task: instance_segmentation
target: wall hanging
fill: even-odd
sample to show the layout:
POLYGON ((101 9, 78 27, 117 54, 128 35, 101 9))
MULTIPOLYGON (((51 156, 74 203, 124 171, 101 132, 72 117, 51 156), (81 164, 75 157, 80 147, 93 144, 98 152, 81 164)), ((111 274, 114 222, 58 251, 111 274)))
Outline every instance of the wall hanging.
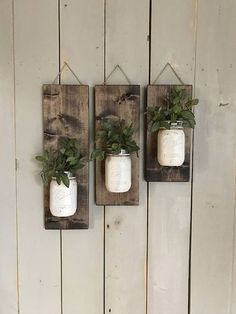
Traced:
POLYGON ((36 158, 43 163, 43 170, 49 170, 49 173, 44 171, 42 172, 43 179, 47 181, 52 177, 51 183, 44 188, 45 229, 84 229, 88 228, 89 222, 89 213, 88 184, 89 180, 87 158, 89 152, 88 133, 88 85, 63 85, 49 84, 43 86, 43 118, 44 140, 44 154, 36 158), (50 164, 45 159, 50 158, 50 164), (52 164, 55 166, 50 170, 52 164))
MULTIPOLYGON (((104 85, 95 86, 95 113, 96 119, 95 123, 96 137, 96 148, 92 155, 96 160, 96 205, 138 205, 139 201, 139 161, 138 157, 139 143, 139 123, 140 101, 140 86, 136 85, 104 85)), ((114 71, 118 68, 124 73, 120 67, 116 66, 109 76, 106 82, 114 71)))
POLYGON ((147 181, 166 181, 170 182, 183 181, 189 181, 190 175, 190 162, 191 140, 191 130, 195 125, 194 115, 191 108, 198 103, 198 99, 192 99, 192 86, 184 84, 171 65, 167 63, 154 82, 159 78, 168 65, 180 81, 182 85, 149 85, 147 89, 147 108, 145 113, 147 117, 146 126, 146 156, 145 177, 147 181))

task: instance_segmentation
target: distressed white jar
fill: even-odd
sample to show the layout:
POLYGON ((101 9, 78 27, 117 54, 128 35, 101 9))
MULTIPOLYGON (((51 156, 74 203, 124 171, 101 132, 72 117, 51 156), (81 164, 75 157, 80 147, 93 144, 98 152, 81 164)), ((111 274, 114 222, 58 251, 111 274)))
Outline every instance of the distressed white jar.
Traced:
POLYGON ((185 134, 181 123, 173 123, 170 125, 170 129, 161 129, 158 131, 157 144, 157 157, 158 161, 161 166, 180 166, 184 163, 185 157, 185 134))
POLYGON ((70 184, 68 188, 61 182, 60 186, 57 182, 55 178, 52 178, 50 185, 50 210, 53 216, 60 217, 66 217, 74 215, 77 209, 77 182, 75 177, 72 177, 70 173, 67 173, 68 176, 70 181, 70 184))
POLYGON ((105 166, 105 184, 106 188, 109 192, 116 193, 121 193, 129 191, 129 190, 131 186, 131 160, 130 156, 125 150, 121 150, 120 154, 115 154, 109 153, 106 155, 105 166))

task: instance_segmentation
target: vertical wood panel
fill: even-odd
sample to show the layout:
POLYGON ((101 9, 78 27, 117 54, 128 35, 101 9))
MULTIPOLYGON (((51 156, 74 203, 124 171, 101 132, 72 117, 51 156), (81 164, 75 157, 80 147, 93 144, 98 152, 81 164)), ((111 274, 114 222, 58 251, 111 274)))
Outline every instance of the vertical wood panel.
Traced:
POLYGON ((16 153, 19 163, 17 175, 19 247, 19 276, 20 310, 21 314, 56 314, 60 313, 60 240, 58 231, 45 231, 43 219, 43 186, 38 173, 40 169, 34 159, 35 155, 41 153, 43 136, 42 123, 42 84, 53 80, 58 70, 58 52, 57 1, 51 0, 34 1, 24 0, 15 2, 15 53, 16 93, 16 153))
POLYGON ((217 0, 206 1, 200 0, 198 12, 197 70, 196 81, 196 95, 200 100, 200 104, 197 110, 197 116, 198 126, 195 133, 193 208, 193 233, 192 256, 192 277, 191 314, 222 314, 235 313, 235 307, 230 311, 230 303, 234 302, 231 298, 235 296, 231 291, 235 277, 232 277, 233 253, 235 247, 233 230, 235 203, 235 178, 236 118, 236 94, 235 85, 236 75, 235 70, 236 62, 235 56, 236 44, 235 40, 236 10, 236 4, 234 0, 225 1, 217 0))
POLYGON ((0 1, 0 57, 0 110, 0 123, 1 127, 0 138, 0 142, 3 149, 0 155, 1 175, 0 192, 1 190, 1 209, 0 232, 0 313, 5 314, 5 313, 14 314, 18 313, 17 286, 17 252, 16 229, 16 211, 15 166, 14 111, 14 94, 13 61, 13 39, 12 10, 12 3, 6 0, 0 1))
MULTIPOLYGON (((90 177, 89 186, 89 230, 85 230, 69 231, 63 232, 63 263, 62 267, 63 285, 63 314, 94 313, 99 314, 103 314, 103 230, 104 214, 103 207, 95 206, 94 187, 94 166, 91 162, 89 177, 90 177)), ((96 1, 92 0, 81 1, 73 0, 68 1, 62 0, 61 3, 61 64, 66 60, 83 83, 90 86, 89 106, 90 108, 90 149, 93 149, 93 90, 93 86, 99 83, 103 80, 103 23, 104 19, 103 12, 104 11, 103 0, 96 1)), ((77 82, 70 72, 65 71, 62 76, 62 82, 68 84, 77 82)))
MULTIPOLYGON (((188 311, 188 274, 189 252, 190 213, 191 199, 191 183, 170 183, 149 183, 149 250, 148 313, 169 314, 186 314, 188 311)), ((195 38, 195 0, 171 1, 159 0, 161 1, 152 1, 151 65, 151 83, 167 62, 171 63, 186 84, 193 84, 194 74, 195 38)), ((172 72, 168 69, 159 79, 159 84, 174 84, 179 83, 174 76, 172 72)))
MULTIPOLYGON (((105 304, 105 313, 110 313, 117 314, 121 313, 134 314, 141 314, 145 313, 145 295, 146 289, 145 285, 146 233, 146 184, 143 178, 143 153, 141 150, 140 155, 140 205, 131 207, 119 206, 118 207, 110 206, 106 206, 105 223, 105 304)), ((149 16, 149 1, 145 0, 112 0, 106 2, 106 75, 108 75, 117 63, 121 66, 131 81, 145 86, 148 82, 148 43, 147 38, 149 30, 148 20, 149 16)), ((111 84, 117 84, 126 83, 125 78, 117 71, 108 83, 111 84)), ((141 113, 143 106, 143 89, 141 89, 141 113)), ((143 119, 141 119, 141 126, 140 130, 143 130, 143 119)), ((143 147, 143 139, 141 135, 141 147, 143 147)))

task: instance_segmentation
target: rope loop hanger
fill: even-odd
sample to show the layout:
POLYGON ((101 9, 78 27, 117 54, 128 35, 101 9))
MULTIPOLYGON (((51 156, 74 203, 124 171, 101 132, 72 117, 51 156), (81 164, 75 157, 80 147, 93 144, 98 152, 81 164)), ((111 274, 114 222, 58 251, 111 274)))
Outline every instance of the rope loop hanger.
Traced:
MULTIPOLYGON (((62 73, 66 67, 69 69, 69 70, 73 75, 79 83, 81 86, 82 84, 82 83, 79 79, 78 77, 68 64, 69 63, 65 62, 64 63, 62 67, 55 78, 53 82, 53 84, 56 84, 56 82, 58 78, 62 73)), ((61 86, 61 83, 60 84, 61 86)))
POLYGON ((155 80, 154 80, 152 84, 154 85, 160 77, 163 74, 167 67, 171 67, 170 68, 176 77, 182 85, 186 85, 185 84, 181 78, 177 73, 173 67, 168 61, 166 64, 157 76, 155 80))
POLYGON ((105 79, 103 83, 105 86, 109 80, 116 70, 120 70, 120 71, 123 75, 129 84, 131 85, 131 82, 126 74, 119 64, 117 64, 110 73, 105 79))

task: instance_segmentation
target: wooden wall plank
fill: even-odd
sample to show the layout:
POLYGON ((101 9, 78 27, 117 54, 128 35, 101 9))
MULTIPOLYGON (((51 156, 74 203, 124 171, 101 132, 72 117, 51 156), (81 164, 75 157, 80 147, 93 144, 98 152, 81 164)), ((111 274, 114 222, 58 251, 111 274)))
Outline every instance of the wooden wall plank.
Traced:
MULTIPOLYGON (((95 118, 96 130, 99 130, 101 119, 105 118, 108 116, 113 116, 125 120, 128 125, 133 124, 137 130, 133 136, 133 138, 139 147, 139 140, 140 136, 139 132, 140 108, 140 86, 136 85, 97 85, 95 88, 95 118)), ((131 187, 129 191, 125 193, 110 193, 105 186, 105 160, 96 160, 96 176, 95 180, 96 200, 96 204, 101 205, 139 205, 139 159, 136 154, 131 154, 132 169, 131 170, 132 175, 131 182, 131 187)), ((98 148, 101 146, 95 146, 98 148)))
MULTIPOLYGON (((103 207, 95 206, 94 185, 94 164, 90 162, 89 181, 89 230, 63 231, 63 254, 62 275, 63 289, 62 293, 63 297, 63 314, 94 313, 99 314, 103 314, 103 244, 104 212, 103 207)), ((61 63, 67 61, 73 70, 84 84, 90 85, 89 102, 90 125, 89 129, 90 137, 90 149, 93 148, 94 113, 93 92, 93 86, 103 81, 103 31, 104 11, 103 0, 96 1, 92 0, 81 1, 75 0, 61 0, 61 63)), ((65 70, 62 76, 62 82, 68 84, 77 82, 71 73, 65 70)))
POLYGON ((207 1, 199 0, 198 7, 197 68, 196 77, 196 95, 200 100, 200 104, 196 111, 198 124, 195 133, 193 200, 193 224, 191 306, 191 314, 210 314, 235 313, 235 308, 229 309, 235 295, 232 289, 234 277, 232 277, 233 255, 235 248, 234 238, 235 210, 235 180, 236 168, 235 159, 236 137, 236 95, 235 84, 236 76, 235 69, 236 63, 235 54, 236 44, 235 39, 236 11, 236 2, 232 0, 226 1, 207 1))
MULTIPOLYGON (((164 167, 159 164, 157 158, 157 138, 158 132, 152 133, 148 131, 146 126, 145 134, 146 140, 145 167, 145 178, 147 181, 154 182, 160 181, 165 182, 188 182, 190 178, 191 141, 192 137, 191 135, 192 133, 190 128, 184 128, 185 138, 185 159, 183 165, 179 167, 164 167)), ((147 88, 147 107, 162 107, 161 99, 167 95, 173 86, 180 86, 178 85, 149 85, 147 88)), ((192 85, 183 85, 186 91, 189 98, 192 98, 192 85)))
MULTIPOLYGON (((44 148, 48 150, 57 148, 58 138, 63 137, 76 138, 79 142, 80 152, 81 156, 89 157, 88 120, 88 85, 67 85, 45 84, 43 87, 43 110, 44 132, 44 148)), ((89 180, 88 165, 76 171, 75 175, 77 179, 78 190, 77 197, 77 210, 73 216, 60 218, 56 217, 52 215, 49 208, 50 200, 50 186, 45 187, 44 192, 45 227, 47 229, 88 229, 89 223, 89 216, 88 191, 89 180)))
POLYGON ((12 10, 12 3, 6 0, 0 1, 0 56, 1 54, 0 63, 0 126, 1 124, 0 141, 3 149, 0 155, 1 173, 2 179, 0 184, 1 196, 1 209, 0 232, 0 250, 1 254, 0 261, 0 313, 4 313, 14 314, 18 313, 17 280, 17 258, 16 213, 16 199, 15 176, 15 142, 14 119, 14 80, 13 57, 13 39, 12 10))
MULTIPOLYGON (((122 206, 115 207, 106 205, 105 223, 105 313, 110 313, 117 314, 121 313, 134 314, 141 314, 145 313, 146 300, 146 289, 145 285, 146 269, 146 240, 147 226, 146 222, 147 218, 146 207, 146 184, 143 177, 143 150, 141 149, 140 155, 140 199, 139 206, 126 207, 122 206)), ((141 84, 141 113, 143 110, 144 95, 143 90, 148 82, 148 39, 149 26, 148 22, 149 18, 149 1, 145 0, 117 0, 115 1, 106 1, 106 69, 106 76, 110 73, 115 65, 119 64, 125 72, 132 83, 141 84)), ((126 83, 124 76, 117 70, 109 81, 109 84, 119 84, 126 83)), ((143 118, 141 121, 140 131, 142 135, 143 128, 143 118)), ((143 147, 143 138, 141 135, 141 148, 143 147)))
POLYGON ((51 83, 58 71, 58 27, 57 2, 53 0, 32 1, 24 0, 15 2, 15 63, 16 85, 16 153, 19 163, 17 178, 19 247, 19 276, 20 314, 56 314, 60 313, 60 236, 58 231, 45 231, 43 219, 43 187, 39 173, 40 168, 33 157, 42 151, 43 130, 42 125, 42 83, 51 83))
MULTIPOLYGON (((149 253, 148 294, 148 314, 158 313, 163 314, 184 314, 188 313, 188 274, 189 252, 190 213, 191 199, 191 183, 166 183, 149 183, 149 253)), ((173 66, 185 84, 193 84, 194 76, 195 34, 195 0, 184 0, 180 2, 160 0, 152 2, 152 22, 151 45, 151 84, 168 61, 173 66)), ((157 83, 162 84, 179 84, 172 72, 168 69, 163 74, 157 83)))

